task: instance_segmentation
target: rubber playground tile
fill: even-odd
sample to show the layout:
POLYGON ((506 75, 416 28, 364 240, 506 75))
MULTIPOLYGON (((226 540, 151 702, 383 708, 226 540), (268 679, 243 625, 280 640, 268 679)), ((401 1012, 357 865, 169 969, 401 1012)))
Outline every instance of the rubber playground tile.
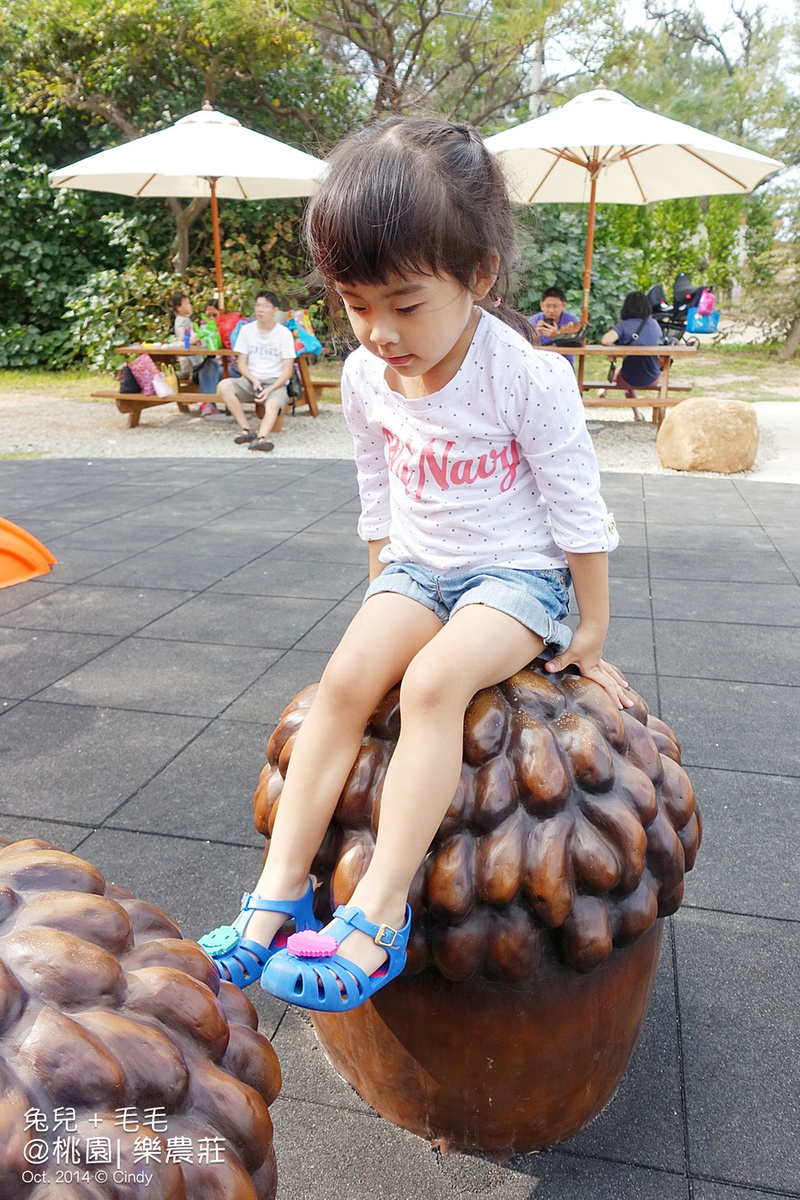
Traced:
POLYGON ((169 588, 194 591, 202 590, 237 570, 241 566, 240 559, 181 553, 173 550, 169 541, 162 545, 144 551, 93 576, 92 582, 111 586, 169 588))
POLYGON ((365 588, 368 573, 366 563, 306 562, 302 560, 278 559, 271 555, 266 555, 230 575, 213 586, 211 592, 227 592, 258 596, 276 596, 341 599, 363 581, 365 588))
POLYGON ((609 573, 611 578, 634 578, 646 580, 648 573, 648 554, 645 546, 631 546, 620 544, 609 557, 609 573))
POLYGON ((719 525, 698 528, 697 523, 690 522, 683 524, 673 520, 665 524, 649 521, 647 527, 647 541, 652 550, 682 550, 686 548, 698 551, 717 553, 724 550, 730 553, 768 551, 774 548, 771 538, 759 524, 733 526, 719 525))
POLYGON ((118 637, 7 628, 0 628, 0 668, 3 691, 12 698, 25 699, 63 677, 104 651, 118 641, 118 637))
POLYGON ((261 723, 273 728, 277 724, 283 711, 297 694, 307 686, 318 682, 329 657, 328 653, 294 650, 286 653, 231 705, 224 712, 225 719, 261 723))
POLYGON ((225 532, 214 529, 208 524, 187 531, 174 538, 169 544, 171 549, 178 555, 206 555, 212 558, 221 557, 229 561, 235 560, 239 567, 262 555, 282 542, 284 534, 267 534, 262 530, 253 530, 237 532, 225 532))
POLYGON ((38 818, 34 816, 9 816, 0 812, 0 836, 16 841, 31 839, 38 839, 49 842, 57 849, 80 855, 79 846, 93 830, 92 824, 81 825, 64 821, 56 821, 38 818))
POLYGON ((65 556, 65 551, 73 549, 96 549, 123 550, 130 554, 143 551, 169 541, 177 533, 174 522, 163 515, 160 521, 141 522, 134 516, 128 515, 107 520, 98 512, 96 522, 53 540, 49 548, 58 558, 65 556))
POLYGON ((255 829, 252 801, 266 757, 267 740, 272 731, 269 726, 217 720, 213 722, 179 752, 114 815, 112 825, 144 832, 171 834, 180 833, 175 811, 192 811, 191 836, 264 848, 264 838, 255 829))
POLYGON ((690 772, 704 824, 704 832, 696 869, 687 876, 684 903, 691 906, 790 920, 797 920, 797 896, 800 892, 800 860, 796 851, 796 826, 800 788, 798 779, 770 775, 748 774, 739 771, 693 768, 690 772))
POLYGON ((353 563, 365 570, 368 565, 368 557, 365 545, 354 531, 352 534, 340 533, 317 533, 305 531, 288 538, 269 552, 267 557, 307 562, 353 563))
POLYGON ((250 687, 274 660, 276 652, 246 648, 142 638, 131 638, 61 680, 43 694, 43 698, 61 704, 94 705, 139 711, 213 717, 250 687))
POLYGON ((759 582, 763 584, 771 583, 788 584, 793 583, 793 577, 782 556, 773 549, 751 549, 744 547, 733 552, 729 549, 710 545, 705 549, 696 549, 690 546, 679 549, 651 549, 649 553, 650 575, 653 580, 660 578, 687 581, 725 582, 731 584, 759 582))
POLYGON ((577 1157, 557 1148, 522 1160, 513 1158, 509 1167, 519 1170, 524 1169, 536 1183, 529 1195, 529 1200, 687 1200, 688 1193, 686 1181, 682 1173, 672 1173, 608 1162, 604 1159, 577 1157))
POLYGON ((610 601, 612 618, 622 617, 651 618, 651 603, 649 590, 647 582, 638 577, 613 576, 610 580, 610 601))
POLYGON ((427 1142, 371 1114, 363 1114, 297 1100, 287 1100, 281 1095, 270 1109, 274 1124, 280 1194, 288 1200, 312 1200, 337 1196, 351 1200, 405 1200, 418 1196, 430 1200, 533 1200, 532 1179, 511 1167, 501 1167, 489 1159, 463 1155, 439 1155, 427 1142))
POLYGON ((683 580, 654 578, 651 583, 653 613, 656 620, 706 621, 712 618, 715 623, 725 622, 766 626, 800 626, 800 587, 794 582, 784 583, 738 582, 734 588, 724 581, 710 582, 694 581, 691 588, 687 588, 683 580))
POLYGON ((675 920, 691 1173, 793 1195, 800 1192, 800 1156, 797 1152, 797 1132, 800 1119, 800 998, 796 984, 800 974, 800 922, 771 920, 683 909, 675 920))
POLYGON ((333 1106, 340 1110, 373 1116, 373 1110, 335 1070, 327 1060, 320 1044, 317 1040, 308 1014, 305 1010, 289 1005, 273 1041, 273 1046, 280 1060, 283 1079, 281 1097, 285 1100, 298 1100, 313 1104, 333 1106))
POLYGON ((0 754, 4 766, 0 780, 0 811, 21 817, 57 814, 60 820, 90 823, 101 821, 136 792, 179 753, 203 727, 204 721, 197 718, 126 712, 113 709, 61 705, 26 701, 7 711, 0 720, 0 754))
POLYGON ((0 588, 0 616, 10 613, 59 589, 60 582, 53 580, 51 574, 2 588, 0 588))
POLYGON ((660 716, 675 729, 681 744, 684 764, 787 776, 800 776, 800 743, 794 733, 800 726, 800 690, 789 683, 785 686, 662 676, 659 683, 661 709, 660 716))
POLYGON ((692 1178, 694 1200, 775 1200, 776 1193, 738 1187, 734 1185, 709 1181, 696 1177, 692 1178))
POLYGON ((297 643, 296 648, 300 650, 313 650, 331 653, 335 650, 348 626, 361 607, 361 598, 356 600, 346 599, 338 604, 303 637, 297 643))
POLYGON ((161 908, 179 924, 184 935, 195 940, 208 930, 233 920, 238 912, 242 892, 251 890, 260 872, 262 855, 258 851, 181 836, 182 831, 191 829, 193 814, 185 807, 175 803, 175 836, 167 836, 99 828, 80 847, 81 856, 93 863, 106 879, 161 908))
POLYGON ((207 592, 190 600, 161 619, 155 620, 141 636, 233 645, 289 649, 318 624, 330 610, 333 604, 331 600, 253 596, 219 592, 207 592))
POLYGON ((180 605, 194 593, 142 588, 103 587, 76 584, 55 591, 24 606, 0 618, 1 625, 21 628, 125 636, 149 625, 167 611, 180 605))
POLYGON ((786 681, 786 666, 797 657, 798 630, 790 627, 760 626, 753 622, 733 626, 729 623, 671 620, 662 619, 655 626, 655 647, 662 676, 693 677, 699 679, 731 680, 767 684, 777 680, 786 681))
POLYGON ((624 674, 630 671, 639 674, 655 672, 655 660, 653 652, 653 626, 650 618, 631 618, 614 616, 611 620, 603 651, 604 658, 614 663, 624 674))

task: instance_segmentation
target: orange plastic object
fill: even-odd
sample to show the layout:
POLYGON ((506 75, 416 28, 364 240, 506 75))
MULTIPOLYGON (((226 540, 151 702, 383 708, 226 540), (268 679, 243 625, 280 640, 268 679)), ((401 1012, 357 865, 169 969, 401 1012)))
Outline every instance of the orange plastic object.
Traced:
POLYGON ((0 517, 0 588, 13 585, 47 573, 57 561, 50 551, 30 533, 11 522, 0 517))

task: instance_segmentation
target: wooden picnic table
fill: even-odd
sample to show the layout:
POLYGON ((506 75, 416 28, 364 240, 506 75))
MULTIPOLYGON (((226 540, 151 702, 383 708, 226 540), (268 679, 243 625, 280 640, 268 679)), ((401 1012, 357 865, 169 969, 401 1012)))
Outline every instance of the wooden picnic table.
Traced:
MULTIPOLYGON (((213 400, 213 396, 201 393, 198 384, 191 379, 178 381, 178 393, 165 397, 135 393, 125 393, 106 391, 92 393, 93 397, 114 399, 119 411, 128 415, 127 429, 135 428, 139 423, 142 411, 147 408, 169 403, 177 403, 180 412, 189 413, 189 403, 200 403, 213 400)), ((177 344, 154 346, 142 344, 131 344, 115 348, 115 354, 125 358, 134 358, 141 354, 148 354, 156 364, 175 365, 177 359, 193 355, 220 356, 223 360, 223 368, 227 376, 227 360, 236 357, 236 351, 228 349, 215 350, 196 345, 187 348, 177 344)), ((314 417, 319 415, 316 392, 321 388, 339 386, 337 382, 316 380, 312 381, 309 370, 307 353, 297 354, 297 362, 304 394, 295 401, 290 399, 293 412, 296 406, 307 406, 314 417)), ((255 411, 260 420, 264 414, 264 405, 256 400, 255 411)), ((284 417, 282 412, 275 426, 275 431, 279 431, 284 417)))
POLYGON ((673 394, 691 392, 691 384, 674 385, 669 383, 669 373, 673 358, 696 354, 698 348, 689 344, 646 346, 614 343, 610 345, 588 344, 577 347, 548 345, 542 346, 542 350, 578 357, 578 370, 577 379, 585 407, 632 407, 635 402, 623 396, 598 396, 587 398, 587 393, 594 391, 622 391, 622 385, 603 381, 585 380, 586 361, 596 356, 604 356, 609 359, 633 356, 651 356, 658 357, 662 375, 659 381, 646 387, 636 387, 637 393, 650 392, 658 393, 652 400, 652 420, 658 427, 663 420, 666 407, 679 403, 685 396, 673 394))

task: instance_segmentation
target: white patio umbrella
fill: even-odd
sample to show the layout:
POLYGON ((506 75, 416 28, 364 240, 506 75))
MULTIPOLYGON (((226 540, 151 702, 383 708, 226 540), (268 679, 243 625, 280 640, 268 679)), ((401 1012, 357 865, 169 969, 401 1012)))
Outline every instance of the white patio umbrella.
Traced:
POLYGON ((583 286, 582 324, 587 322, 596 208, 597 203, 642 204, 670 198, 747 192, 784 164, 746 148, 642 108, 617 92, 601 87, 581 95, 542 116, 489 137, 485 144, 502 159, 512 198, 522 202, 589 202, 589 212, 583 286))
POLYGON ((242 126, 238 120, 212 108, 206 101, 201 110, 185 116, 166 129, 111 148, 50 173, 50 186, 77 188, 141 197, 210 197, 217 287, 222 304, 223 290, 217 197, 245 200, 310 196, 326 166, 322 160, 242 126))

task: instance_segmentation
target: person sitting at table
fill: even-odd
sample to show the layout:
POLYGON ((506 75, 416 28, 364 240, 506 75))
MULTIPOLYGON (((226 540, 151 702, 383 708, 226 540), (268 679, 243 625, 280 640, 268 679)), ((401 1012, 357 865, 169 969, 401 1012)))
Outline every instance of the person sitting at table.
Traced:
MULTIPOLYGON (((536 332, 542 345, 550 345, 561 326, 573 323, 579 325, 579 319, 566 309, 566 296, 561 288, 555 286, 545 289, 542 295, 540 311, 527 319, 536 332)), ((574 355, 564 355, 569 363, 574 365, 574 355)))
POLYGON ((241 327, 234 344, 239 377, 224 379, 219 386, 219 396, 240 427, 240 432, 234 439, 237 444, 249 444, 249 450, 270 451, 274 448, 268 437, 288 399, 287 384, 294 368, 295 354, 294 340, 289 330, 276 321, 281 308, 279 299, 273 292, 263 291, 257 294, 254 307, 255 320, 241 327), (255 401, 264 405, 264 413, 257 434, 251 427, 242 407, 242 401, 255 401))
MULTIPOLYGON (((621 320, 601 336, 601 345, 627 345, 658 346, 661 340, 661 328, 652 316, 651 303, 645 294, 634 290, 626 296, 621 309, 621 320)), ((623 356, 622 363, 614 370, 610 382, 621 384, 625 397, 637 400, 636 388, 650 386, 659 380, 661 373, 658 354, 650 356, 623 356)), ((644 417, 639 408, 632 406, 635 421, 643 421, 644 417)), ((604 389, 598 392, 598 399, 604 395, 604 389)))
MULTIPOLYGON (((191 318, 193 307, 189 296, 181 291, 175 291, 169 298, 169 312, 176 340, 181 346, 185 345, 185 332, 189 331, 189 344, 200 346, 201 342, 191 318)), ((201 355, 189 355, 182 360, 186 365, 187 378, 189 371, 200 387, 201 393, 208 395, 215 395, 222 375, 222 369, 216 357, 201 355)), ((217 413, 217 406, 212 402, 207 401, 200 404, 200 413, 202 417, 212 416, 217 413)), ((181 373, 179 362, 178 367, 180 379, 181 373)))

